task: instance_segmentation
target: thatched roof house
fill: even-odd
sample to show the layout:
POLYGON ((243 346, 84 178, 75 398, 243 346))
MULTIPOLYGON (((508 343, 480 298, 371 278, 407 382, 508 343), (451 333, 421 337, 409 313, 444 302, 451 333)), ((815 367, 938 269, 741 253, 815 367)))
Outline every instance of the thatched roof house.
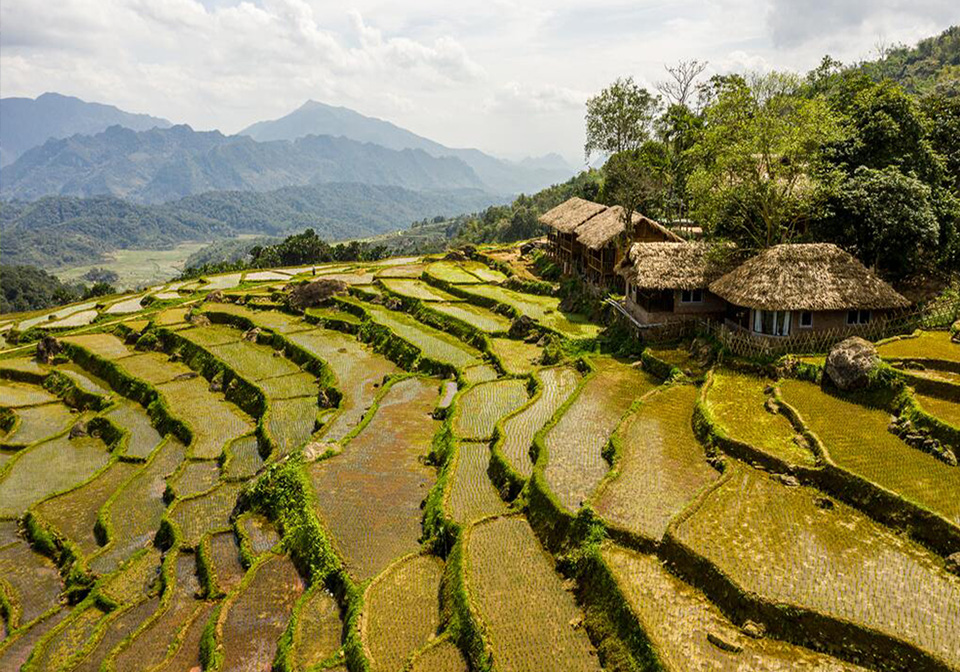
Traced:
POLYGON ((688 290, 707 287, 735 267, 741 259, 732 245, 716 245, 700 242, 665 242, 661 243, 634 243, 618 268, 618 272, 629 283, 643 289, 658 290, 688 290))
POLYGON ((573 233, 576 228, 591 218, 606 210, 607 206, 589 201, 578 197, 573 197, 542 214, 539 218, 540 223, 563 234, 573 233))
MULTIPOLYGON (((587 220, 576 229, 577 241, 589 249, 597 250, 614 241, 627 230, 624 220, 624 209, 620 206, 613 206, 604 210, 587 220)), ((682 238, 665 227, 639 213, 633 212, 632 225, 638 232, 640 239, 656 239, 677 242, 684 242, 682 238)))
POLYGON ((823 311, 878 310, 900 308, 910 305, 909 301, 876 276, 851 255, 833 244, 816 243, 812 244, 782 244, 765 250, 709 285, 711 291, 734 305, 761 311, 823 311))

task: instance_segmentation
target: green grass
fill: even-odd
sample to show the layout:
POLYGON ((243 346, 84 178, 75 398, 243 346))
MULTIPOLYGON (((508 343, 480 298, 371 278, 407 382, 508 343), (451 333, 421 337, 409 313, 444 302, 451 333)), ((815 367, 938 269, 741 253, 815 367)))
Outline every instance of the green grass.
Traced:
POLYGON ((951 467, 933 456, 910 447, 887 430, 891 415, 883 410, 869 408, 825 393, 813 383, 786 379, 780 386, 783 399, 798 411, 804 421, 821 440, 828 455, 838 466, 891 491, 960 525, 960 499, 955 494, 960 491, 960 469, 951 467))
POLYGON ((15 413, 19 419, 19 423, 10 434, 3 439, 3 444, 10 446, 26 446, 51 437, 62 432, 73 424, 80 420, 80 416, 64 404, 59 402, 36 406, 25 407, 16 409, 15 413))
POLYGON ((560 299, 552 296, 545 296, 522 293, 496 286, 480 285, 460 288, 465 292, 496 301, 510 306, 547 328, 555 331, 566 337, 574 339, 594 339, 603 328, 591 322, 581 315, 561 312, 559 308, 560 299))
POLYGON ((140 601, 136 604, 128 608, 123 608, 112 613, 104 632, 95 646, 71 672, 99 672, 106 658, 110 652, 129 636, 156 611, 159 606, 160 597, 152 597, 140 601))
POLYGON ((194 327, 179 332, 179 335, 201 348, 206 349, 216 346, 234 343, 242 340, 243 332, 238 329, 229 326, 213 324, 215 325, 194 327))
POLYGON ((425 357, 458 368, 462 368, 478 362, 481 358, 480 352, 446 333, 422 324, 407 314, 388 310, 374 304, 365 304, 365 308, 369 313, 372 321, 385 327, 404 340, 420 349, 425 357))
POLYGON ((179 498, 188 498, 210 490, 217 484, 220 474, 220 469, 216 461, 212 460, 200 461, 191 460, 184 463, 175 475, 168 479, 168 483, 175 494, 179 498))
POLYGON ((238 525, 246 538, 254 555, 258 556, 273 549, 280 540, 279 536, 275 528, 268 518, 260 514, 245 513, 238 520, 238 525))
POLYGON ((277 457, 289 455, 307 443, 310 439, 315 429, 318 410, 317 400, 313 397, 301 397, 291 399, 275 400, 270 403, 267 413, 267 431, 277 448, 277 457))
POLYGON ((253 436, 238 439, 229 445, 225 451, 227 458, 223 470, 224 479, 243 480, 253 477, 263 465, 263 461, 259 453, 257 437, 253 436))
POLYGON ((507 280, 507 276, 498 270, 493 269, 478 261, 465 261, 460 263, 460 267, 472 274, 484 282, 495 283, 500 283, 507 280))
POLYGON ((443 569, 443 563, 435 557, 420 555, 408 558, 392 565, 367 588, 364 598, 364 610, 361 622, 361 635, 369 655, 371 672, 402 672, 408 659, 434 636, 440 624, 438 596, 443 569))
POLYGON ((503 437, 498 446, 515 471, 525 478, 530 478, 534 467, 529 453, 535 434, 543 427, 574 392, 580 380, 578 373, 570 366, 544 369, 538 373, 541 384, 541 390, 537 397, 525 408, 503 422, 503 437))
POLYGON ((57 670, 66 665, 73 655, 94 635, 105 619, 106 612, 93 604, 75 611, 56 628, 49 635, 34 651, 24 669, 45 672, 49 670, 57 670))
POLYGON ((72 343, 86 349, 99 356, 109 360, 115 360, 130 355, 133 351, 124 344, 122 340, 112 334, 104 333, 92 333, 63 337, 65 342, 72 343))
POLYGON ((951 342, 949 331, 934 331, 932 332, 920 332, 916 337, 906 337, 883 344, 878 347, 878 351, 881 357, 889 359, 934 359, 955 362, 960 362, 960 345, 951 342))
MULTIPOLYGON (((243 378, 249 381, 255 381, 300 373, 300 368, 290 361, 281 356, 279 352, 270 347, 245 340, 217 346, 211 346, 207 349, 211 354, 228 366, 243 378)), ((181 333, 189 338, 192 330, 181 333)))
POLYGON ((245 571, 241 562, 240 549, 232 531, 211 534, 207 541, 210 556, 212 563, 218 589, 225 594, 232 592, 242 581, 245 571))
POLYGON ((451 639, 438 639, 420 652, 414 660, 410 672, 468 672, 468 667, 459 649, 451 639))
POLYGON ((748 670, 752 672, 786 672, 799 669, 830 670, 834 672, 853 672, 864 669, 806 649, 768 638, 757 639, 749 638, 700 592, 683 582, 668 571, 657 557, 610 545, 602 549, 602 557, 627 605, 648 638, 659 662, 667 672, 686 672, 690 670, 748 670), (738 652, 725 651, 711 642, 708 636, 742 649, 738 652))
POLYGON ((465 384, 474 385, 495 380, 500 376, 495 368, 488 364, 483 363, 470 366, 462 370, 462 376, 465 384))
POLYGON ((267 400, 290 399, 297 397, 309 397, 316 399, 319 392, 319 386, 314 376, 304 372, 260 380, 256 385, 262 390, 267 400))
POLYGON ((835 619, 847 621, 894 636, 943 660, 950 667, 960 664, 960 582, 943 569, 942 561, 920 546, 891 531, 848 506, 836 502, 831 510, 816 505, 822 496, 811 488, 782 486, 772 477, 733 463, 729 480, 713 493, 675 530, 679 541, 704 557, 742 589, 768 601, 805 608, 835 619))
POLYGON ((467 390, 459 399, 458 405, 453 424, 454 433, 461 439, 474 440, 489 439, 493 434, 496 423, 503 417, 508 415, 527 402, 528 398, 526 381, 519 379, 505 379, 476 385, 467 390))
POLYGON ((203 312, 223 314, 246 319, 258 326, 283 334, 301 331, 311 328, 309 324, 305 322, 297 316, 278 311, 268 310, 255 310, 242 305, 227 303, 206 303, 203 312))
POLYGON ((462 302, 460 303, 437 303, 430 306, 433 310, 466 323, 480 331, 489 334, 500 334, 509 331, 511 324, 511 320, 499 314, 485 308, 462 302))
POLYGON ((466 524, 491 515, 501 515, 506 513, 506 506, 491 482, 487 473, 489 463, 490 449, 486 443, 462 442, 458 447, 444 507, 445 512, 457 523, 466 524))
POLYGON ((720 475, 706 462, 706 455, 692 429, 693 410, 698 390, 690 385, 680 385, 668 388, 646 399, 640 406, 617 430, 615 438, 621 452, 614 476, 605 482, 594 499, 595 509, 604 520, 646 539, 661 540, 671 519, 688 505, 701 490, 715 482, 720 475))
POLYGON ((494 667, 498 670, 538 670, 544 672, 600 671, 600 665, 586 632, 573 626, 583 618, 572 594, 566 591, 525 519, 516 517, 492 519, 476 525, 466 533, 465 548, 466 582, 472 603, 487 634, 492 650, 494 667))
POLYGON ((421 280, 417 279, 393 278, 386 278, 381 280, 387 290, 401 296, 428 302, 454 302, 462 300, 442 290, 435 288, 421 280))
POLYGON ((411 378, 395 383, 381 400, 378 410, 371 420, 345 447, 342 453, 329 459, 308 465, 307 471, 317 497, 320 518, 333 537, 347 568, 354 577, 360 581, 376 576, 395 559, 418 550, 422 531, 420 504, 435 481, 434 470, 422 463, 422 458, 428 454, 438 423, 430 417, 437 401, 438 380, 411 378))
POLYGON ((167 355, 155 352, 148 352, 124 358, 119 365, 132 376, 145 381, 153 385, 157 385, 171 381, 179 376, 189 376, 193 373, 190 368, 182 363, 170 361, 167 355))
POLYGON ((339 606, 331 594, 320 584, 315 584, 305 596, 297 619, 294 637, 294 659, 299 668, 305 670, 310 669, 329 658, 340 648, 343 625, 340 618, 339 606))
POLYGON ((583 385, 576 397, 560 419, 549 431, 544 440, 549 454, 544 475, 548 485, 564 507, 574 512, 587 501, 610 468, 601 453, 623 416, 634 401, 657 385, 648 374, 613 359, 604 357, 594 360, 596 371, 583 385))
POLYGON ((816 459, 811 451, 798 445, 794 440, 796 433, 788 419, 780 413, 774 414, 767 411, 764 406, 769 396, 763 391, 773 383, 765 379, 734 371, 716 370, 706 398, 708 408, 720 428, 731 438, 749 445, 791 465, 816 466, 816 459))
POLYGON ((110 456, 106 446, 100 441, 87 436, 70 440, 66 435, 34 446, 22 452, 4 467, 5 471, 0 478, 0 517, 7 518, 21 516, 28 507, 50 495, 81 483, 107 464, 110 456))

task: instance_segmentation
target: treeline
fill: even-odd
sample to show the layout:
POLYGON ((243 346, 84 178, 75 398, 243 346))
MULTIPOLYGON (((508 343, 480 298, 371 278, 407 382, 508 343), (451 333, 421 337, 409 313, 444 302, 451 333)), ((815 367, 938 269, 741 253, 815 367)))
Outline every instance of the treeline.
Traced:
POLYGON ((250 269, 305 265, 333 262, 375 261, 384 258, 389 253, 385 246, 356 241, 332 245, 326 242, 312 229, 289 236, 275 245, 253 245, 242 258, 236 261, 208 263, 186 268, 178 279, 190 279, 212 274, 250 269))
POLYGON ((115 289, 108 281, 96 280, 89 286, 83 283, 64 283, 58 278, 38 268, 27 266, 0 265, 0 313, 22 312, 42 309, 115 293, 115 289))

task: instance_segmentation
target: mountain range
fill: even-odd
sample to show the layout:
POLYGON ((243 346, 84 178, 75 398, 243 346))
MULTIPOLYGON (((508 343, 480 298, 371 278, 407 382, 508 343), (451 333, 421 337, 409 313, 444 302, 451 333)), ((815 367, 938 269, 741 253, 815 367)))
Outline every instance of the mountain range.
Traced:
POLYGON ((226 135, 218 131, 198 132, 186 125, 171 126, 166 120, 144 115, 131 115, 118 109, 56 94, 45 94, 34 100, 18 98, 0 99, 3 132, 2 145, 7 164, 0 169, 0 198, 31 200, 51 195, 89 196, 109 195, 144 203, 157 203, 215 190, 267 191, 283 187, 339 182, 398 186, 408 189, 480 189, 500 196, 533 191, 569 177, 575 171, 556 155, 515 162, 499 159, 474 149, 452 149, 382 120, 368 117, 351 110, 310 101, 285 117, 252 125, 237 135, 226 135))
POLYGON ((247 135, 258 141, 293 140, 310 135, 340 136, 397 150, 410 149, 421 150, 434 157, 454 157, 460 159, 474 170, 482 182, 490 189, 499 193, 531 192, 570 177, 575 171, 557 154, 514 162, 498 159, 475 149, 462 149, 450 148, 383 120, 366 116, 350 109, 310 100, 293 112, 276 120, 258 122, 241 131, 239 135, 247 135))
POLYGON ((0 98, 0 168, 14 162, 24 152, 53 138, 63 138, 78 134, 88 135, 98 133, 113 125, 120 125, 133 130, 147 130, 155 127, 166 128, 172 125, 168 120, 143 114, 135 114, 123 111, 114 106, 87 102, 78 98, 52 93, 45 93, 35 99, 16 97, 0 98))

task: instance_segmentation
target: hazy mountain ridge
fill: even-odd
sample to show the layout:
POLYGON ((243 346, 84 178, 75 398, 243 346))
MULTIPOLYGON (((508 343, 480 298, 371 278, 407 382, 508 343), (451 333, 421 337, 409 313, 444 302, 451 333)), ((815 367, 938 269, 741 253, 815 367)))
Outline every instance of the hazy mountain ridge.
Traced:
POLYGON ((94 136, 75 135, 67 139, 51 140, 25 153, 14 163, 0 170, 0 193, 5 198, 31 200, 50 195, 92 196, 111 195, 145 203, 158 203, 200 193, 225 190, 268 191, 284 187, 339 182, 400 186, 407 189, 482 189, 486 186, 466 164, 455 158, 435 158, 420 150, 395 150, 342 138, 310 136, 292 141, 257 142, 246 136, 226 136, 218 131, 198 132, 185 125, 138 132, 115 125, 94 136))
POLYGON ((98 133, 113 125, 118 125, 138 131, 156 127, 165 128, 173 125, 168 120, 144 114, 129 113, 112 105, 87 102, 77 98, 54 93, 45 93, 35 99, 16 97, 0 98, 0 168, 13 162, 26 151, 42 144, 51 138, 65 138, 77 134, 90 135, 98 133))
POLYGON ((475 149, 450 148, 384 120, 366 116, 348 108, 333 106, 311 100, 289 114, 276 120, 258 122, 241 131, 240 135, 247 135, 259 141, 292 140, 309 135, 327 135, 347 138, 362 142, 371 142, 392 149, 418 149, 436 157, 456 157, 469 165, 489 188, 500 193, 532 192, 572 176, 575 171, 557 154, 515 162, 499 159, 475 149))
POLYGON ((0 203, 0 256, 5 264, 31 264, 47 268, 88 264, 116 248, 164 248, 187 240, 224 239, 243 233, 276 235, 313 227, 323 238, 332 241, 369 236, 407 227, 415 219, 478 210, 496 201, 495 197, 480 190, 414 191, 395 186, 331 183, 311 186, 289 187, 270 192, 210 192, 159 205, 136 204, 111 196, 80 197, 50 196, 31 203, 16 201, 0 203))

